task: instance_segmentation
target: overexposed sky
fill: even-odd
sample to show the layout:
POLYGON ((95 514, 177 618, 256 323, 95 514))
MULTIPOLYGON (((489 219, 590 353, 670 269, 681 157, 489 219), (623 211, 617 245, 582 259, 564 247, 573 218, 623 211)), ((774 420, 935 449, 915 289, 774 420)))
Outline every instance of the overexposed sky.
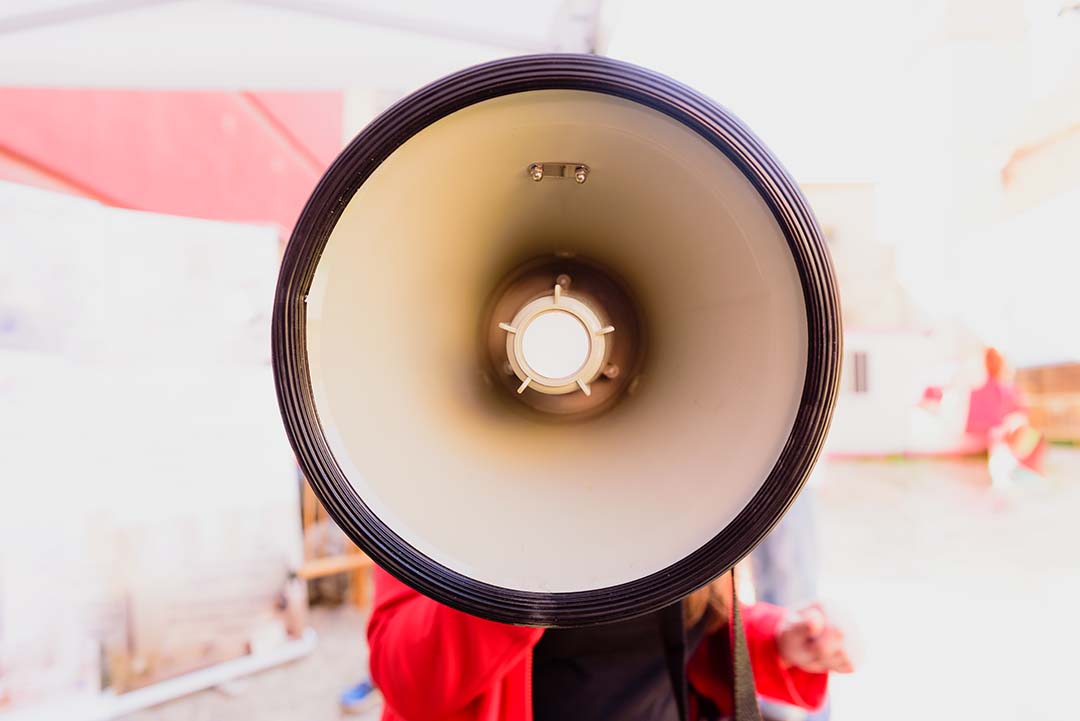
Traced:
POLYGON ((891 97, 890 88, 895 82, 911 42, 912 12, 903 4, 834 0, 830 2, 716 2, 627 0, 613 5, 607 28, 606 52, 612 56, 659 70, 705 93, 735 113, 759 135, 801 181, 872 179, 876 174, 891 97))

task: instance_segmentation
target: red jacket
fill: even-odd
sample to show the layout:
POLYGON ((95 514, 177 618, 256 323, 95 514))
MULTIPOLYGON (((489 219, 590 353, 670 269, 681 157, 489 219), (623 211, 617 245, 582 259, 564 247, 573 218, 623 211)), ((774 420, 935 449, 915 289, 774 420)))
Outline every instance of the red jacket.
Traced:
MULTIPOLYGON (((385 698, 383 721, 532 721, 532 652, 544 629, 510 626, 485 620, 451 609, 419 594, 376 567, 374 608, 368 626, 371 676, 385 698)), ((775 643, 775 630, 783 615, 782 608, 760 603, 743 607, 743 619, 758 692, 763 696, 813 709, 824 701, 828 674, 812 674, 782 665, 775 643)), ((712 700, 721 710, 730 710, 731 702, 723 664, 728 663, 728 632, 724 629, 702 640, 688 665, 687 679, 696 692, 712 700)))

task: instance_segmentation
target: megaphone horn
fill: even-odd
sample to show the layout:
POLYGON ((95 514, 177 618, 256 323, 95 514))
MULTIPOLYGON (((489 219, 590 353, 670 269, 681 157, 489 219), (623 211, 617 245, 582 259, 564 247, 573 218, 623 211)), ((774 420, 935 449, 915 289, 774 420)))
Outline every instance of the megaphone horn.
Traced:
POLYGON ((451 75, 403 99, 367 126, 328 169, 300 216, 282 263, 273 317, 273 362, 281 412, 300 465, 331 517, 379 565, 420 592, 462 611, 501 622, 550 626, 577 626, 621 619, 667 606, 730 568, 764 537, 796 496, 817 459, 830 421, 838 387, 841 334, 836 286, 818 225, 798 187, 761 142, 731 114, 685 86, 641 68, 594 56, 552 55, 499 60, 451 75))

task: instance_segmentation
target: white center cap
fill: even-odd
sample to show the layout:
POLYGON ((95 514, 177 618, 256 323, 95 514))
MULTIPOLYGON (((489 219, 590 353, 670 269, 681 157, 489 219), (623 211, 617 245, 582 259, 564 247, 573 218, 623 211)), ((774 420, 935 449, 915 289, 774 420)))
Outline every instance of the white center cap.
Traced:
POLYGON ((570 377, 582 369, 589 357, 590 351, 590 336, 582 322, 573 314, 560 310, 552 310, 542 313, 533 319, 524 330, 521 342, 521 352, 524 360, 533 371, 549 379, 558 379, 570 377))

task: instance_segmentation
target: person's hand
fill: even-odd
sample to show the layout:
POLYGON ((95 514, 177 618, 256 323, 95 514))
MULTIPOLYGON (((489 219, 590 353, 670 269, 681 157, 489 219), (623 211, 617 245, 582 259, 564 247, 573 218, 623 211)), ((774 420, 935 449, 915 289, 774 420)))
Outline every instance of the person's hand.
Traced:
POLYGON ((816 604, 790 614, 777 627, 776 642, 780 657, 785 664, 813 673, 823 673, 828 672, 849 673, 854 670, 845 646, 843 632, 835 626, 830 625, 820 605, 816 604))

